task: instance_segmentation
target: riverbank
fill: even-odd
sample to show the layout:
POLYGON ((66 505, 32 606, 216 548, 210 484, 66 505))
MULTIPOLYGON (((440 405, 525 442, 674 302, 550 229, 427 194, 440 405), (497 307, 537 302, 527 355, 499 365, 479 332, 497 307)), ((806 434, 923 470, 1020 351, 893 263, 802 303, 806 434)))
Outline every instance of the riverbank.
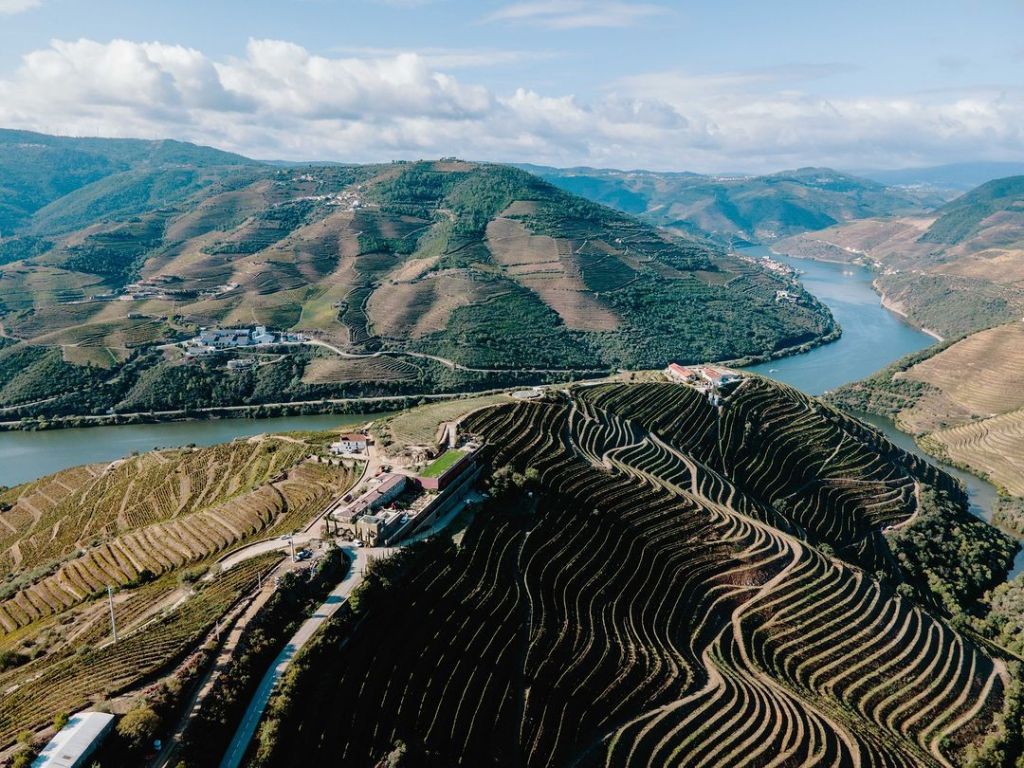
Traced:
POLYGON ((391 410, 330 415, 303 415, 256 419, 218 419, 115 426, 98 426, 34 432, 17 431, 0 434, 0 485, 11 487, 73 466, 111 462, 132 454, 158 449, 172 449, 190 445, 208 446, 265 433, 314 432, 360 428, 369 421, 387 417, 397 412, 391 410))
POLYGON ((439 401, 504 392, 507 388, 432 394, 401 395, 361 398, 341 398, 283 402, 253 405, 217 406, 203 408, 56 417, 28 417, 17 420, 0 422, 0 431, 36 431, 144 424, 177 423, 229 419, 268 419, 293 416, 345 415, 358 411, 362 413, 402 410, 424 401, 439 401))
POLYGON ((878 285, 878 280, 872 282, 873 288, 879 296, 881 301, 881 305, 888 310, 900 316, 904 321, 931 336, 939 342, 943 342, 947 339, 936 332, 932 330, 913 322, 906 311, 888 297, 881 289, 878 285))
POLYGON ((1019 542, 1022 546, 1018 552, 1008 578, 1009 581, 1024 572, 1024 540, 1019 533, 1000 524, 993 518, 999 502, 999 490, 988 480, 972 472, 969 468, 961 467, 943 460, 925 449, 914 436, 900 429, 895 421, 886 416, 864 412, 853 412, 854 416, 875 428, 898 447, 935 465, 959 481, 966 488, 971 512, 1019 542))
POLYGON ((742 249, 744 254, 756 257, 769 256, 797 272, 804 288, 831 311, 840 335, 830 343, 816 345, 801 354, 743 366, 749 371, 785 382, 810 394, 819 395, 847 383, 861 379, 907 355, 931 346, 935 340, 883 306, 872 286, 873 273, 865 267, 853 264, 799 259, 772 252, 765 245, 742 249))

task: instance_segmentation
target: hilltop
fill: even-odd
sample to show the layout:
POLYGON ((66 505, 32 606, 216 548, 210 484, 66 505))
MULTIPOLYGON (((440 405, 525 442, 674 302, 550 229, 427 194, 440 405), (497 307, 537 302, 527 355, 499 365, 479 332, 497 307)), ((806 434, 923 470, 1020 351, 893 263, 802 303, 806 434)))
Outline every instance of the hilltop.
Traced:
POLYGON ((639 216, 652 223, 679 232, 706 236, 722 243, 737 245, 768 242, 800 232, 821 229, 839 222, 877 216, 902 215, 922 211, 944 201, 935 193, 894 188, 826 168, 804 168, 761 176, 711 176, 689 173, 662 173, 642 170, 624 171, 583 168, 564 169, 524 166, 550 182, 570 192, 639 216))
MULTIPOLYGON (((4 345, 0 351, 0 404, 10 415, 126 412, 477 389, 627 368, 658 368, 667 362, 771 356, 814 343, 837 332, 827 309, 791 283, 698 238, 667 234, 637 219, 570 194, 516 168, 451 160, 366 166, 279 167, 235 162, 233 156, 200 154, 201 163, 166 165, 154 162, 86 184, 36 210, 0 248, 0 300, 4 345), (205 327, 256 327, 302 335, 308 343, 259 351, 249 368, 225 375, 226 360, 236 353, 186 359, 174 345, 205 327), (780 288, 798 293, 796 304, 775 300, 780 288), (195 184, 180 183, 179 173, 195 174, 195 184), (88 394, 70 399, 72 388, 88 394)), ((185 145, 168 148, 145 143, 127 148, 147 158, 199 151, 185 145)))
POLYGON ((102 216, 113 214, 129 215, 165 201, 180 200, 214 178, 233 171, 257 166, 255 162, 238 155, 188 143, 166 140, 157 141, 58 137, 31 132, 0 129, 0 238, 23 228, 32 220, 32 229, 47 231, 57 228, 75 229, 89 225, 102 216), (43 209, 59 200, 63 203, 48 212, 43 209))
POLYGON ((708 765, 810 764, 910 766, 1011 765, 1019 748, 1019 667, 987 637, 1010 643, 995 627, 1014 626, 1012 599, 990 609, 980 596, 1002 579, 1013 545, 967 511, 963 493, 951 478, 895 447, 861 424, 784 386, 748 377, 719 410, 694 388, 667 383, 581 387, 538 400, 489 406, 466 417, 459 428, 486 441, 490 498, 457 540, 438 538, 371 567, 353 602, 297 660, 264 722, 252 766, 340 761, 353 766, 414 765, 708 765))

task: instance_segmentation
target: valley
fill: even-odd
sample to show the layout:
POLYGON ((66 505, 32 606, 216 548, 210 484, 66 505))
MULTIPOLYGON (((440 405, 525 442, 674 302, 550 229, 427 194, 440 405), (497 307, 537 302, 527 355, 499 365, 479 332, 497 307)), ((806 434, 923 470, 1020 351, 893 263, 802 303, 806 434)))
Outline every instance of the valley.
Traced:
POLYGON ((1024 768, 1024 68, 1024 3, 680 3, 669 0, 401 0, 179 3, 0 0, 0 768, 1024 768))
POLYGON ((52 734, 51 722, 84 707, 107 709, 169 741, 150 756, 125 725, 101 749, 100 764, 273 766, 332 761, 375 768, 404 754, 418 765, 810 764, 1002 767, 1021 742, 1022 491, 1016 487, 1018 324, 986 321, 983 291, 962 290, 969 303, 932 309, 922 285, 974 279, 1011 298, 1013 247, 993 253, 992 217, 1006 240, 1004 187, 924 213, 925 199, 819 168, 726 184, 734 206, 762 228, 676 226, 664 231, 509 167, 451 160, 367 166, 270 167, 215 155, 190 186, 156 206, 147 191, 173 178, 146 143, 141 164, 59 194, 59 205, 23 206, 15 233, 0 240, 1 399, 10 461, 0 511, 7 576, 0 600, 0 749, 15 760, 19 731, 52 734), (886 414, 941 460, 981 473, 999 488, 967 484, 836 407, 886 414), (738 381, 707 392, 663 376, 665 362, 725 361, 745 368, 738 381), (411 489, 359 514, 350 511, 394 481, 411 489), (337 448, 341 430, 357 428, 369 447, 350 455, 337 448), (407 521, 434 507, 448 510, 430 527, 407 521), (906 322, 920 326, 941 314, 944 342, 906 322), (784 201, 810 194, 819 214, 784 201), (730 252, 721 243, 772 241, 730 252), (912 299, 883 281, 905 280, 912 299))

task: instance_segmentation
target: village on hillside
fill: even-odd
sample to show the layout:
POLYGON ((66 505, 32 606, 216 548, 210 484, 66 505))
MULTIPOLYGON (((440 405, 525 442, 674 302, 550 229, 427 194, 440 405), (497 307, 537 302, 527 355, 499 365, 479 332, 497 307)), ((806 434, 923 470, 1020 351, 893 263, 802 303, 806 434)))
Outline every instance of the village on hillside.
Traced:
POLYGON ((304 343, 307 339, 303 334, 270 331, 264 326, 260 325, 249 328, 203 328, 197 336, 180 343, 186 355, 191 357, 209 354, 219 351, 250 347, 263 347, 278 344, 304 343))

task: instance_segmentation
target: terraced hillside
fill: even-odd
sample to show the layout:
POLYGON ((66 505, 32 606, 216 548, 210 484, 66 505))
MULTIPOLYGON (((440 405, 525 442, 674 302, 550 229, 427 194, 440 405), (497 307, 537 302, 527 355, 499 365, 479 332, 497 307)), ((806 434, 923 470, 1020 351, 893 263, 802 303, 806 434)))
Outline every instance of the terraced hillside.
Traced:
MULTIPOLYGON (((336 762, 367 767, 402 754, 422 765, 729 766, 962 766, 986 736, 1020 728, 1012 708, 1020 684, 1004 657, 950 627, 928 595, 945 575, 915 573, 916 559, 901 540, 937 515, 945 528, 972 527, 959 490, 946 477, 859 424, 794 391, 751 378, 719 410, 693 389, 673 384, 605 385, 543 400, 498 405, 473 413, 461 426, 486 440, 493 501, 476 516, 458 547, 441 542, 408 554, 370 579, 350 619, 336 623, 303 659, 264 730, 257 765, 336 762)), ((963 559, 1001 563, 974 585, 980 590, 1001 579, 1010 547, 979 532, 977 555, 962 547, 963 559)))
POLYGON ((256 571, 263 572, 281 555, 245 564, 217 579, 213 563, 220 554, 247 541, 301 528, 356 482, 360 468, 309 460, 310 455, 324 454, 330 433, 306 436, 262 436, 213 447, 156 451, 101 465, 79 466, 0 493, 0 558, 4 575, 0 590, 0 748, 9 744, 19 731, 38 728, 59 712, 67 712, 127 687, 193 650, 189 643, 204 635, 227 608, 255 587, 256 571), (115 648, 107 647, 110 629, 106 595, 112 587, 120 641, 115 648))
MULTIPOLYGON (((817 341, 835 331, 829 312, 801 289, 694 238, 671 236, 618 212, 568 194, 518 169, 462 162, 422 162, 358 167, 248 168, 126 215, 107 209, 83 227, 68 229, 39 214, 0 244, 11 256, 0 270, 0 307, 4 347, 0 351, 0 404, 17 416, 27 413, 104 413, 110 407, 129 412, 183 407, 173 393, 189 390, 191 406, 265 403, 282 396, 292 399, 478 389, 625 367, 657 368, 672 360, 706 360, 768 355, 817 341), (326 345, 315 349, 278 347, 255 368, 226 376, 226 353, 196 364, 159 345, 188 337, 202 326, 254 326, 305 333, 326 345), (798 304, 775 301, 780 288, 801 292, 798 304), (68 398, 71 388, 88 390, 89 398, 68 398)), ((59 200, 71 210, 85 194, 103 197, 91 184, 59 200)))
POLYGON ((917 436, 922 446, 936 455, 984 475, 1011 495, 1024 496, 1024 434, 1021 430, 1024 422, 1024 325, 1020 321, 988 329, 969 336, 932 354, 902 361, 866 380, 845 386, 832 395, 834 402, 846 407, 877 412, 895 418, 900 427, 917 436))
POLYGON ((677 231, 696 233, 730 245, 766 242, 850 220, 921 212, 942 204, 946 198, 921 186, 897 188, 825 168, 804 168, 760 176, 709 176, 691 173, 610 170, 590 168, 561 169, 532 166, 522 166, 563 189, 641 217, 650 222, 677 231))

